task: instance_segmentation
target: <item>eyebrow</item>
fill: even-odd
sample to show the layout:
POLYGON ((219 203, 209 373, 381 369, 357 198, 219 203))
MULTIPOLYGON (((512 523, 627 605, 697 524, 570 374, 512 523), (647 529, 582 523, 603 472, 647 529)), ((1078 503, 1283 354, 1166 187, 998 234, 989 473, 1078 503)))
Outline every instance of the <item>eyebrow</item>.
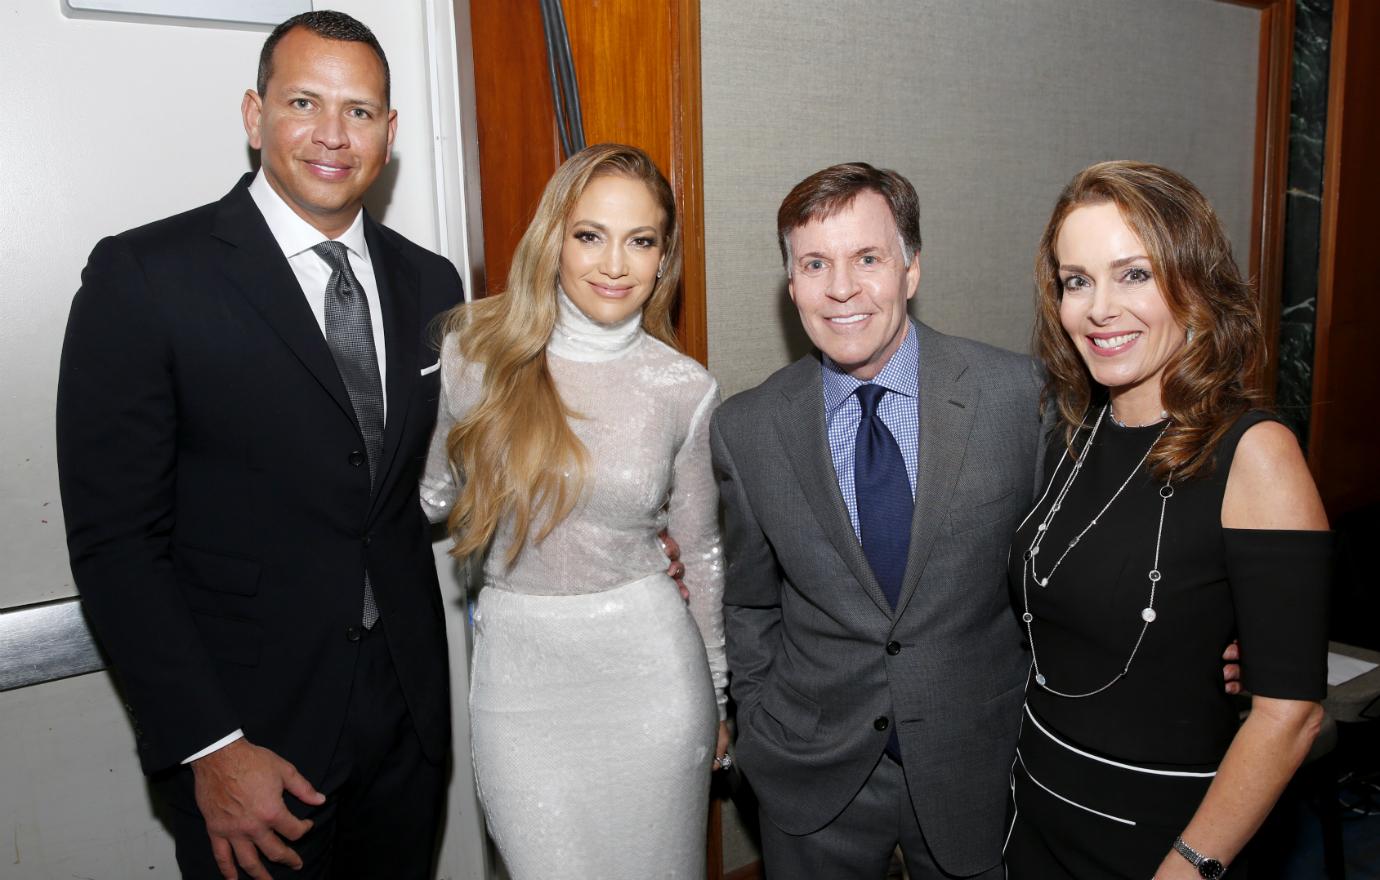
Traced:
MULTIPOLYGON (((1131 256, 1123 257, 1113 261, 1109 264, 1109 268, 1116 269, 1140 261, 1144 261, 1149 262, 1149 258, 1144 255, 1133 255, 1131 256)), ((1057 269, 1062 272, 1071 272, 1086 273, 1087 270, 1082 266, 1077 264, 1063 264, 1061 263, 1057 269)))
MULTIPOLYGON (((879 246, 867 246, 858 249, 849 254, 849 258, 855 258, 861 256, 875 254, 885 254, 885 249, 879 246)), ((828 255, 822 252, 815 251, 800 254, 798 259, 805 260, 820 258, 821 259, 829 259, 828 255)))
MULTIPOLYGON (((323 95, 310 89, 298 87, 291 87, 286 90, 289 101, 301 96, 308 97, 318 101, 323 101, 323 95)), ((382 105, 370 99, 360 98, 346 98, 345 103, 350 106, 362 106, 378 110, 382 105)))
MULTIPOLYGON (((596 221, 583 219, 578 219, 573 222, 572 226, 588 226, 605 233, 609 232, 608 227, 603 224, 596 221)), ((660 235, 660 231, 651 226, 641 226, 628 231, 629 235, 648 233, 656 235, 660 235)))

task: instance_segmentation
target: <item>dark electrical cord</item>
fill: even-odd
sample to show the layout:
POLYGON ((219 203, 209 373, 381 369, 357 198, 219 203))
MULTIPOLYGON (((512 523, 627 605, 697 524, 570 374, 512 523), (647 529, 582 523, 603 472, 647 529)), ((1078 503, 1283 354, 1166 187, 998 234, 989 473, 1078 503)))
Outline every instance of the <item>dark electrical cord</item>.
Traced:
POLYGON ((568 35, 560 0, 540 0, 556 124, 563 154, 567 157, 584 148, 585 144, 579 94, 568 35))

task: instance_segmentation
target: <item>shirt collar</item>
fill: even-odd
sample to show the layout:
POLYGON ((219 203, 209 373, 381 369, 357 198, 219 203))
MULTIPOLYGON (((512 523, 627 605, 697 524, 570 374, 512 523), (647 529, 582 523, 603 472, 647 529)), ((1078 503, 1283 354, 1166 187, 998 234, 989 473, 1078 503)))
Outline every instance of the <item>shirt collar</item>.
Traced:
MULTIPOLYGON (((268 182, 262 170, 258 170, 249 187, 249 194, 263 216, 274 238, 286 257, 290 259, 326 240, 322 233, 294 212, 268 182)), ((363 223, 364 212, 362 208, 348 229, 334 240, 341 242, 356 256, 367 262, 369 258, 363 223)))
MULTIPOLYGON (((912 398, 918 397, 918 335, 912 323, 908 318, 906 334, 901 345, 871 382, 883 386, 888 390, 912 398)), ((831 414, 851 396, 859 386, 867 383, 852 376, 836 364, 826 355, 822 355, 822 369, 823 389, 826 415, 831 414)))

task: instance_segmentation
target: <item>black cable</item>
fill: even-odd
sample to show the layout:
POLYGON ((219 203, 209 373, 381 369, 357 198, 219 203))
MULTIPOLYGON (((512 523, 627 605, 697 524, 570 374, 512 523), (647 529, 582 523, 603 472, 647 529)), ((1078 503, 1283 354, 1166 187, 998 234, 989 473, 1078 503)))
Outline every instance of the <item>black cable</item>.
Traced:
POLYGON ((581 102, 573 60, 573 53, 569 40, 568 29, 565 22, 561 0, 550 0, 559 26, 561 68, 563 73, 562 87, 567 99, 566 114, 570 128, 569 139, 574 151, 579 151, 585 147, 581 102))
POLYGON ((544 37, 557 131, 563 156, 568 156, 572 154, 571 146, 567 130, 560 76, 558 72, 557 48, 553 32, 554 22, 550 7, 551 0, 539 0, 543 22, 544 37))
POLYGON ((585 146, 580 100, 569 39, 560 0, 540 0, 556 124, 563 154, 568 157, 585 146))

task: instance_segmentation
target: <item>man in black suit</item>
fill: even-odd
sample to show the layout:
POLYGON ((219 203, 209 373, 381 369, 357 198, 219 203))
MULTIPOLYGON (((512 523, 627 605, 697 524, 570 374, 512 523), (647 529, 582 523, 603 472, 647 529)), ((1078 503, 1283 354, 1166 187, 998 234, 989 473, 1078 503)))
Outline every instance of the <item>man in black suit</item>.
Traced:
POLYGON ((135 725, 141 762, 168 806, 180 866, 186 876, 322 876, 427 876, 439 825, 449 738, 448 670, 441 599, 416 484, 440 394, 428 324, 462 296, 455 267, 367 217, 361 200, 388 160, 396 126, 385 54, 368 28, 340 12, 312 12, 284 22, 265 42, 257 85, 243 99, 244 125, 262 166, 218 202, 101 241, 91 255, 70 315, 61 364, 57 413, 58 458, 72 567, 86 612, 120 680, 135 725))

